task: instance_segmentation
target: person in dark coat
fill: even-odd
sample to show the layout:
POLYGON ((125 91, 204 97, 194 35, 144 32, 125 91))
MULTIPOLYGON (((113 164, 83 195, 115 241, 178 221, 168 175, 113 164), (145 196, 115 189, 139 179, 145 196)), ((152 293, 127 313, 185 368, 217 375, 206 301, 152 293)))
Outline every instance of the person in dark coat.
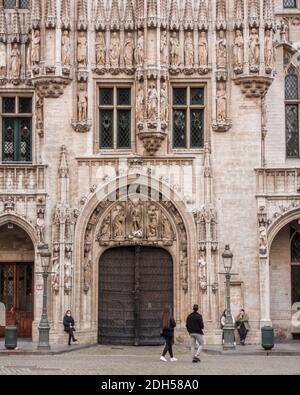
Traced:
POLYGON ((194 363, 200 362, 200 355, 203 349, 204 345, 204 326, 203 319, 202 315, 198 313, 199 307, 198 305, 193 305, 193 312, 187 317, 186 326, 187 330, 190 335, 191 339, 192 361, 194 363))
POLYGON ((64 330, 66 332, 69 334, 69 338, 68 345, 71 346, 71 340, 73 340, 73 342, 77 342, 78 341, 75 337, 74 335, 75 329, 75 322, 71 314, 71 312, 72 311, 68 310, 65 315, 63 320, 64 330))
POLYGON ((178 359, 174 358, 172 346, 174 342, 174 328, 176 327, 176 323, 171 313, 171 310, 168 306, 164 311, 162 316, 161 323, 162 332, 162 336, 165 340, 165 347, 163 351, 163 353, 160 359, 161 361, 166 362, 167 362, 166 356, 169 351, 169 353, 171 358, 171 362, 175 362, 178 359))

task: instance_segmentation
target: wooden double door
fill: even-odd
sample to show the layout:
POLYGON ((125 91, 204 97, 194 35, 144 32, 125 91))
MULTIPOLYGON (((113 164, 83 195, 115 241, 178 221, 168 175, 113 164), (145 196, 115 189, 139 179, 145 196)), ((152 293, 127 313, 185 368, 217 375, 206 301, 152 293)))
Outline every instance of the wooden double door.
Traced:
POLYGON ((99 313, 98 338, 100 344, 131 345, 159 345, 163 343, 161 335, 160 321, 162 312, 166 305, 173 307, 173 263, 172 258, 168 252, 159 248, 142 247, 123 247, 111 249, 105 252, 100 260, 99 279, 99 313))
MULTIPOLYGON (((10 263, 0 263, 0 302, 4 304, 6 308, 6 325, 16 325, 18 328, 18 337, 32 337, 33 307, 33 263, 12 264, 10 263)), ((3 336, 3 327, 2 329, 2 334, 0 330, 0 336, 3 336)))

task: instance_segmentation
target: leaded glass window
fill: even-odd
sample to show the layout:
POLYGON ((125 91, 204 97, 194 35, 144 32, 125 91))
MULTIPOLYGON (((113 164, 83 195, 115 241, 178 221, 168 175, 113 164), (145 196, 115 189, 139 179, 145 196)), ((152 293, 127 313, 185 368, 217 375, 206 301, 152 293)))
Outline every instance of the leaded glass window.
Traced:
POLYGON ((292 263, 296 263, 300 262, 300 233, 298 232, 296 232, 293 237, 292 239, 291 246, 291 261, 292 263))
POLYGON ((32 97, 2 97, 2 162, 32 162, 32 97))
POLYGON ((299 158, 300 154, 299 135, 299 102, 300 104, 299 95, 299 77, 296 70, 293 66, 289 66, 285 80, 285 102, 286 124, 286 149, 288 158, 299 158))
POLYGON ((29 9, 30 5, 30 0, 4 0, 4 8, 7 9, 13 9, 17 7, 21 9, 29 9))
POLYGON ((100 149, 131 149, 131 89, 122 87, 106 87, 99 90, 99 111, 100 133, 100 149))
POLYGON ((297 8, 297 0, 283 0, 283 7, 286 8, 297 8))
POLYGON ((205 91, 203 87, 174 87, 173 92, 173 149, 179 149, 194 148, 196 149, 204 147, 205 114, 205 91))

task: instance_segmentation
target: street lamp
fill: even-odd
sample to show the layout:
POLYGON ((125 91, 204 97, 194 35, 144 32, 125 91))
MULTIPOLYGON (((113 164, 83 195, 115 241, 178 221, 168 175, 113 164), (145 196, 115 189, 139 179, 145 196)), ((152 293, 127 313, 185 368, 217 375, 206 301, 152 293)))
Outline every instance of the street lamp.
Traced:
POLYGON ((39 337, 38 350, 50 350, 49 337, 50 328, 48 319, 47 308, 47 285, 48 279, 51 254, 48 250, 41 251, 41 265, 43 270, 42 274, 43 278, 43 308, 41 318, 38 329, 39 331, 39 337))
POLYGON ((231 311, 230 285, 232 265, 233 263, 233 254, 230 250, 230 246, 226 244, 225 250, 222 255, 224 268, 225 268, 226 286, 227 303, 226 310, 226 316, 225 325, 223 329, 224 331, 224 344, 223 346, 224 350, 230 350, 235 349, 234 323, 233 322, 231 311))

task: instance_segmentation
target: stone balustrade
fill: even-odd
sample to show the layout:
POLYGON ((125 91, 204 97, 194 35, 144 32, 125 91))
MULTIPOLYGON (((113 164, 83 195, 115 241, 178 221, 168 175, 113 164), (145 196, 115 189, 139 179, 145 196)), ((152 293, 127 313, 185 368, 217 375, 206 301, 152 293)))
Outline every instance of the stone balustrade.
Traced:
POLYGON ((46 166, 38 165, 14 165, 6 164, 4 165, 0 165, 0 193, 33 193, 41 193, 46 190, 46 166))
POLYGON ((288 168, 284 169, 280 168, 275 168, 271 169, 256 169, 257 181, 257 196, 291 196, 300 195, 300 168, 288 168))

